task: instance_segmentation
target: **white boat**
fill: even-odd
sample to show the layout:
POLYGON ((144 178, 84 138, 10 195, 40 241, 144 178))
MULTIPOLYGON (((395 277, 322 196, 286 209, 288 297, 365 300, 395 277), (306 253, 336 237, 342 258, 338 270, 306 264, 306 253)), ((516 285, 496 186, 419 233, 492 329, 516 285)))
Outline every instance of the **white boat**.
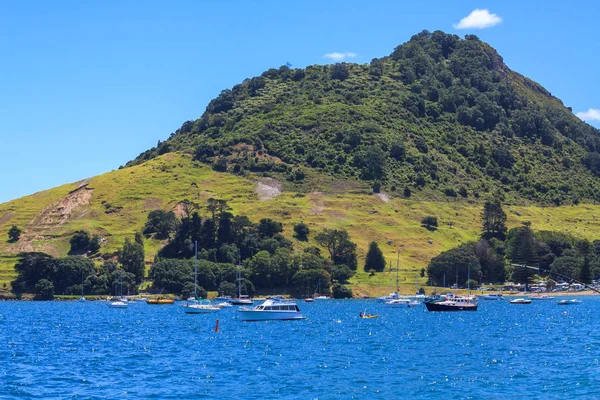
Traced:
POLYGON ((249 296, 241 294, 242 288, 241 289, 242 284, 241 271, 241 265, 242 264, 238 265, 238 276, 237 280, 238 284, 238 296, 237 298, 229 299, 230 304, 235 305, 252 305, 253 301, 249 296))
POLYGON ((512 300, 511 299, 510 304, 529 304, 533 301, 531 299, 521 298, 517 298, 517 299, 512 300))
POLYGON ((225 308, 232 307, 232 304, 226 301, 222 302, 215 305, 220 308, 225 308))
POLYGON ((577 299, 573 299, 569 300, 568 300, 565 299, 557 301, 558 306, 559 305, 568 305, 581 304, 582 302, 582 301, 577 299))
POLYGON ((546 300, 551 300, 555 299, 555 297, 546 295, 543 295, 539 296, 531 296, 530 299, 533 300, 539 301, 546 300))
POLYGON ((323 295, 316 295, 312 298, 315 300, 327 300, 331 299, 330 297, 323 295))
POLYGON ((387 302, 401 298, 398 292, 393 292, 386 296, 384 296, 378 297, 377 300, 379 302, 387 302))
POLYGON ((128 306, 128 305, 127 301, 119 300, 109 300, 107 303, 108 307, 113 308, 127 308, 128 306))
POLYGON ((213 305, 209 303, 208 304, 200 303, 192 303, 190 304, 185 304, 182 306, 185 313, 190 314, 209 314, 218 312, 220 309, 220 307, 213 305))
POLYGON ((503 295, 501 294, 488 294, 484 295, 478 297, 485 300, 501 300, 503 299, 503 295))
POLYGON ((409 298, 398 298, 400 299, 396 299, 385 302, 384 305, 387 308, 410 308, 418 306, 422 303, 412 300, 409 298))
POLYGON ((223 302, 228 302, 232 300, 233 299, 229 296, 219 296, 221 297, 217 297, 213 300, 223 302))
POLYGON ((297 305, 294 301, 266 300, 265 302, 252 308, 240 307, 237 312, 242 321, 255 321, 278 320, 292 320, 305 319, 305 318, 297 305))
POLYGON ((194 296, 187 299, 192 303, 187 303, 182 305, 184 312, 188 314, 206 314, 215 313, 219 311, 220 307, 213 305, 208 301, 200 301, 197 294, 197 242, 195 242, 194 272, 194 296))
POLYGON ((77 300, 80 302, 85 302, 86 300, 84 296, 84 278, 83 269, 82 271, 82 284, 81 282, 82 290, 81 288, 82 292, 81 297, 77 300))

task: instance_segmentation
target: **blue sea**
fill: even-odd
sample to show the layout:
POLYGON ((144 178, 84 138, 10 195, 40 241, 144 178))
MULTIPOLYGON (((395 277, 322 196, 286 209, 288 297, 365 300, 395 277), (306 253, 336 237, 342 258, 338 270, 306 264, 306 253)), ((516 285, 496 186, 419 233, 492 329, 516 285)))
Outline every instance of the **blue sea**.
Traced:
POLYGON ((424 307, 409 309, 388 309, 372 300, 326 300, 309 304, 297 303, 309 319, 298 321, 242 322, 237 319, 235 308, 223 309, 216 315, 187 315, 179 305, 152 306, 137 302, 124 309, 110 309, 102 302, 0 302, 0 399, 18 399, 194 399, 198 398, 243 399, 289 398, 294 399, 416 399, 443 398, 447 399, 566 398, 600 398, 600 298, 584 297, 580 305, 560 306, 553 301, 541 301, 526 305, 511 305, 506 301, 481 301, 478 312, 448 313, 428 313, 424 307), (380 315, 378 319, 359 319, 359 311, 380 315), (220 332, 214 332, 216 317, 219 321, 220 332))

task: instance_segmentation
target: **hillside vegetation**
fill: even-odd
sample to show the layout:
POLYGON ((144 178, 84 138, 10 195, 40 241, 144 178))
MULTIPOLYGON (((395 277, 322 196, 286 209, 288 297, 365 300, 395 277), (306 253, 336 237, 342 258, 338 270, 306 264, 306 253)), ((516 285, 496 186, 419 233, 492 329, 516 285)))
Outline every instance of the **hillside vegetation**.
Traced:
MULTIPOLYGON (((366 193, 282 192, 277 197, 261 200, 256 191, 264 182, 215 171, 185 155, 174 153, 161 156, 140 165, 107 173, 83 182, 67 185, 12 201, 0 205, 0 230, 5 236, 12 225, 18 225, 24 231, 17 243, 6 243, 6 235, 0 243, 0 287, 15 278, 14 266, 17 254, 22 251, 42 251, 54 256, 65 256, 69 250, 69 241, 74 232, 84 229, 103 238, 100 253, 101 258, 113 258, 126 240, 143 229, 149 212, 155 209, 178 210, 180 201, 189 200, 202 205, 211 197, 224 199, 236 214, 248 215, 254 223, 264 217, 284 222, 284 235, 299 249, 315 244, 313 234, 325 228, 345 228, 358 246, 359 272, 350 280, 355 286, 355 294, 384 292, 396 277, 386 273, 371 277, 361 271, 370 240, 378 241, 387 259, 396 262, 397 248, 401 249, 401 282, 406 291, 414 289, 415 273, 426 267, 431 258, 462 243, 476 240, 481 230, 481 205, 458 201, 450 202, 417 201, 380 196, 366 193), (308 242, 297 241, 293 236, 293 223, 306 222, 312 231, 308 242), (438 230, 430 231, 421 226, 421 217, 434 214, 438 219, 438 230)), ((595 239, 595 232, 600 231, 600 206, 582 205, 566 207, 510 206, 506 208, 509 228, 529 219, 538 230, 563 230, 581 238, 595 239)), ((165 242, 148 238, 145 242, 147 267, 165 242)), ((199 212, 207 216, 207 211, 202 207, 199 212)))
MULTIPOLYGON (((326 228, 345 229, 357 245, 358 273, 350 280, 355 295, 382 293, 395 277, 386 272, 371 276, 362 270, 369 243, 376 240, 388 261, 394 265, 400 248, 401 283, 412 292, 416 279, 423 283, 428 278, 417 276, 434 256, 480 237, 483 200, 494 197, 504 204, 509 229, 530 220, 535 230, 562 231, 593 241, 600 225, 600 207, 593 205, 600 197, 600 132, 576 118, 570 110, 538 84, 508 69, 494 49, 474 36, 465 37, 425 31, 393 50, 392 54, 365 65, 349 64, 271 69, 226 91, 210 102, 200 119, 185 122, 175 133, 119 170, 0 204, 0 289, 10 287, 19 252, 44 252, 54 257, 67 256, 73 233, 84 230, 101 243, 99 251, 87 254, 99 265, 106 260, 115 259, 124 242, 143 230, 151 210, 173 211, 180 218, 192 202, 201 216, 209 215, 206 205, 210 198, 225 200, 234 215, 248 216, 254 224, 264 217, 283 222, 283 235, 293 243, 294 252, 315 244, 315 235, 326 228), (311 231, 307 242, 293 238, 293 226, 303 220, 311 231), (12 226, 22 230, 18 242, 5 241, 12 226), (436 230, 422 226, 421 220, 438 225, 436 230)), ((144 239, 146 273, 167 241, 153 236, 144 239)))
POLYGON ((568 204, 599 200, 600 132, 576 118, 561 102, 538 84, 509 69, 495 50, 471 34, 464 39, 438 31, 431 33, 424 31, 394 50, 391 54, 364 65, 353 64, 317 65, 301 69, 271 69, 222 93, 210 102, 200 119, 186 122, 168 139, 142 154, 127 165, 135 165, 162 154, 174 151, 188 152, 217 169, 242 175, 248 170, 282 178, 288 187, 302 191, 311 190, 313 177, 325 174, 340 179, 355 181, 404 196, 430 200, 451 197, 477 198, 492 193, 510 203, 568 204))

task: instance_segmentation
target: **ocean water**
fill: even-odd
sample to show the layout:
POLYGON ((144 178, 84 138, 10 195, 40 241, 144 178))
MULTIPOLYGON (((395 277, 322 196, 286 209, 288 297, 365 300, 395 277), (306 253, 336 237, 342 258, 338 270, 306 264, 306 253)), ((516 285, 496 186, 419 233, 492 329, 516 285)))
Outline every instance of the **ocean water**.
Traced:
POLYGON ((506 301, 480 301, 480 310, 470 313, 428 313, 424 307, 409 309, 388 309, 372 300, 324 300, 310 304, 298 303, 308 320, 297 321, 242 322, 235 318, 235 307, 224 309, 215 315, 186 315, 179 305, 152 306, 141 303, 131 304, 128 309, 111 309, 101 302, 0 302, 0 399, 113 399, 117 398, 170 399, 214 398, 223 399, 262 399, 275 398, 308 399, 362 398, 367 399, 484 398, 488 399, 525 398, 600 398, 600 298, 585 297, 580 305, 560 306, 553 301, 534 302, 530 305, 511 305, 506 301), (379 319, 359 319, 358 314, 363 310, 379 315, 379 319), (219 321, 220 333, 213 332, 216 317, 219 321))

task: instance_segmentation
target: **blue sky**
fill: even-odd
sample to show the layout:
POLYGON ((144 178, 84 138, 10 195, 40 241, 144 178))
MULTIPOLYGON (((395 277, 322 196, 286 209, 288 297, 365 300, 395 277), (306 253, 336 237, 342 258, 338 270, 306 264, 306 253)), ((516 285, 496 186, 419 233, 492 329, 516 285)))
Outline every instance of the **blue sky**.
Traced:
POLYGON ((186 120, 198 118, 210 100, 222 90, 273 67, 289 62, 295 67, 332 62, 325 54, 359 63, 383 56, 421 30, 441 30, 461 35, 474 33, 497 49, 509 67, 539 82, 577 112, 586 112, 591 124, 600 127, 600 90, 598 27, 599 3, 592 0, 578 2, 576 7, 565 2, 487 1, 304 1, 299 2, 234 0, 174 1, 133 0, 117 1, 2 1, 0 6, 0 198, 1 202, 115 169, 167 137, 186 120))

